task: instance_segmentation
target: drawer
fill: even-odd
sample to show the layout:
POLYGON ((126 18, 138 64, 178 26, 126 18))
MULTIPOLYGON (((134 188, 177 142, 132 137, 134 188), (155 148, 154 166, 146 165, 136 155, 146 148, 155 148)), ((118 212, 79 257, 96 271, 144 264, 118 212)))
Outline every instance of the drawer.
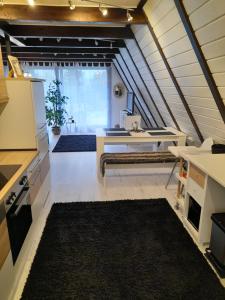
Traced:
POLYGON ((189 177, 188 180, 187 184, 187 188, 186 190, 188 194, 192 196, 201 207, 202 207, 204 202, 205 196, 205 190, 204 190, 193 180, 189 177))
POLYGON ((206 177, 205 173, 203 172, 198 168, 194 165, 190 163, 189 172, 189 177, 193 179, 200 187, 204 189, 205 185, 206 177))
POLYGON ((40 165, 41 177, 41 182, 43 183, 50 168, 50 165, 49 154, 47 151, 47 153, 43 159, 40 164, 41 166, 40 165))
POLYGON ((30 192, 30 196, 31 204, 33 204, 35 200, 41 186, 40 166, 38 164, 35 168, 34 170, 33 168, 32 174, 29 179, 30 192))

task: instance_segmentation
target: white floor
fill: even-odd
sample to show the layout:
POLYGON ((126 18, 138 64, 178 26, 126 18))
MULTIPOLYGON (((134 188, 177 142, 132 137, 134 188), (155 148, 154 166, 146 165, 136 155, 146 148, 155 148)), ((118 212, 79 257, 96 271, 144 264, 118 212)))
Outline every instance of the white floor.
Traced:
MULTIPOLYGON (((174 207, 176 201, 175 197, 176 193, 176 180, 172 177, 172 181, 167 190, 165 188, 165 184, 168 178, 168 175, 171 169, 167 168, 158 169, 130 170, 112 170, 107 178, 105 189, 98 180, 96 174, 96 152, 53 153, 50 151, 51 165, 51 196, 52 202, 67 202, 90 201, 106 201, 130 199, 146 199, 167 198, 171 206, 174 207)), ((30 256, 24 269, 24 273, 21 279, 14 299, 19 299, 33 259, 38 243, 37 235, 36 240, 30 256)), ((37 228, 39 239, 44 225, 44 216, 40 220, 40 224, 37 228)), ((51 151, 57 141, 57 137, 51 136, 51 151)), ((47 207, 44 215, 48 213, 50 207, 47 207)), ((119 150, 126 150, 126 147, 119 150)))

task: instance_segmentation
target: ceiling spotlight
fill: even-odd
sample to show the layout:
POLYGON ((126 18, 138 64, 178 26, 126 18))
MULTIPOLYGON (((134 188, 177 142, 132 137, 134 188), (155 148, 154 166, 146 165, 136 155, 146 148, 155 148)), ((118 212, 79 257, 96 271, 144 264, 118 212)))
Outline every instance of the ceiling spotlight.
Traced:
POLYGON ((110 49, 114 48, 113 47, 112 41, 110 44, 110 49))
POLYGON ((95 57, 97 57, 97 54, 95 53, 92 55, 95 57))
POLYGON ((128 22, 131 22, 133 19, 133 17, 130 13, 128 9, 127 11, 127 18, 128 22))
POLYGON ((81 42, 82 42, 82 38, 78 38, 78 41, 81 42))
POLYGON ((103 8, 100 3, 99 5, 99 9, 102 14, 103 17, 104 15, 104 17, 108 15, 108 9, 107 8, 103 8))
POLYGON ((41 42, 43 42, 44 38, 42 37, 40 37, 39 40, 41 42))
POLYGON ((57 53, 54 53, 54 56, 57 56, 57 53))
POLYGON ((61 39, 62 38, 58 38, 56 39, 58 44, 59 42, 60 44, 61 39))
POLYGON ((28 0, 28 4, 31 6, 35 6, 35 0, 28 0))
POLYGON ((95 40, 95 45, 98 46, 98 44, 99 44, 97 40, 95 40))
POLYGON ((74 0, 68 0, 68 2, 70 10, 74 10, 75 8, 74 0))

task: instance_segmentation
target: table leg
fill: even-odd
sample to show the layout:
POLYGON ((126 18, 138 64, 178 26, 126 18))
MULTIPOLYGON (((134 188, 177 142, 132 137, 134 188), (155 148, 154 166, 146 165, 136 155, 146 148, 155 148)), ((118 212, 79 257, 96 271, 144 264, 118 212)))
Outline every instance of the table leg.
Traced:
POLYGON ((96 140, 96 168, 99 179, 101 177, 100 162, 101 155, 104 153, 104 137, 97 137, 96 140))

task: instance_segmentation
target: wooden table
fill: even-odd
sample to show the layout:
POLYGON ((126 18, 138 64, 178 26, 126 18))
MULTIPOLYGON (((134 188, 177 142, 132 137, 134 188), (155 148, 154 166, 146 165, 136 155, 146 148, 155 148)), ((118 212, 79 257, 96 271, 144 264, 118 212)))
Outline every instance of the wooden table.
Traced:
MULTIPOLYGON (((130 132, 130 136, 107 136, 107 132, 103 129, 98 129, 96 133, 96 157, 97 169, 99 175, 100 173, 100 158, 101 156, 104 152, 104 146, 106 145, 110 145, 133 144, 151 143, 162 142, 176 142, 178 147, 179 146, 185 146, 186 140, 187 135, 171 127, 165 127, 164 126, 165 130, 148 130, 144 132, 140 132, 138 133, 134 132, 130 132), (158 135, 150 136, 151 132, 169 132, 167 131, 174 133, 174 135, 158 135)), ((109 131, 112 132, 114 131, 109 131)))

